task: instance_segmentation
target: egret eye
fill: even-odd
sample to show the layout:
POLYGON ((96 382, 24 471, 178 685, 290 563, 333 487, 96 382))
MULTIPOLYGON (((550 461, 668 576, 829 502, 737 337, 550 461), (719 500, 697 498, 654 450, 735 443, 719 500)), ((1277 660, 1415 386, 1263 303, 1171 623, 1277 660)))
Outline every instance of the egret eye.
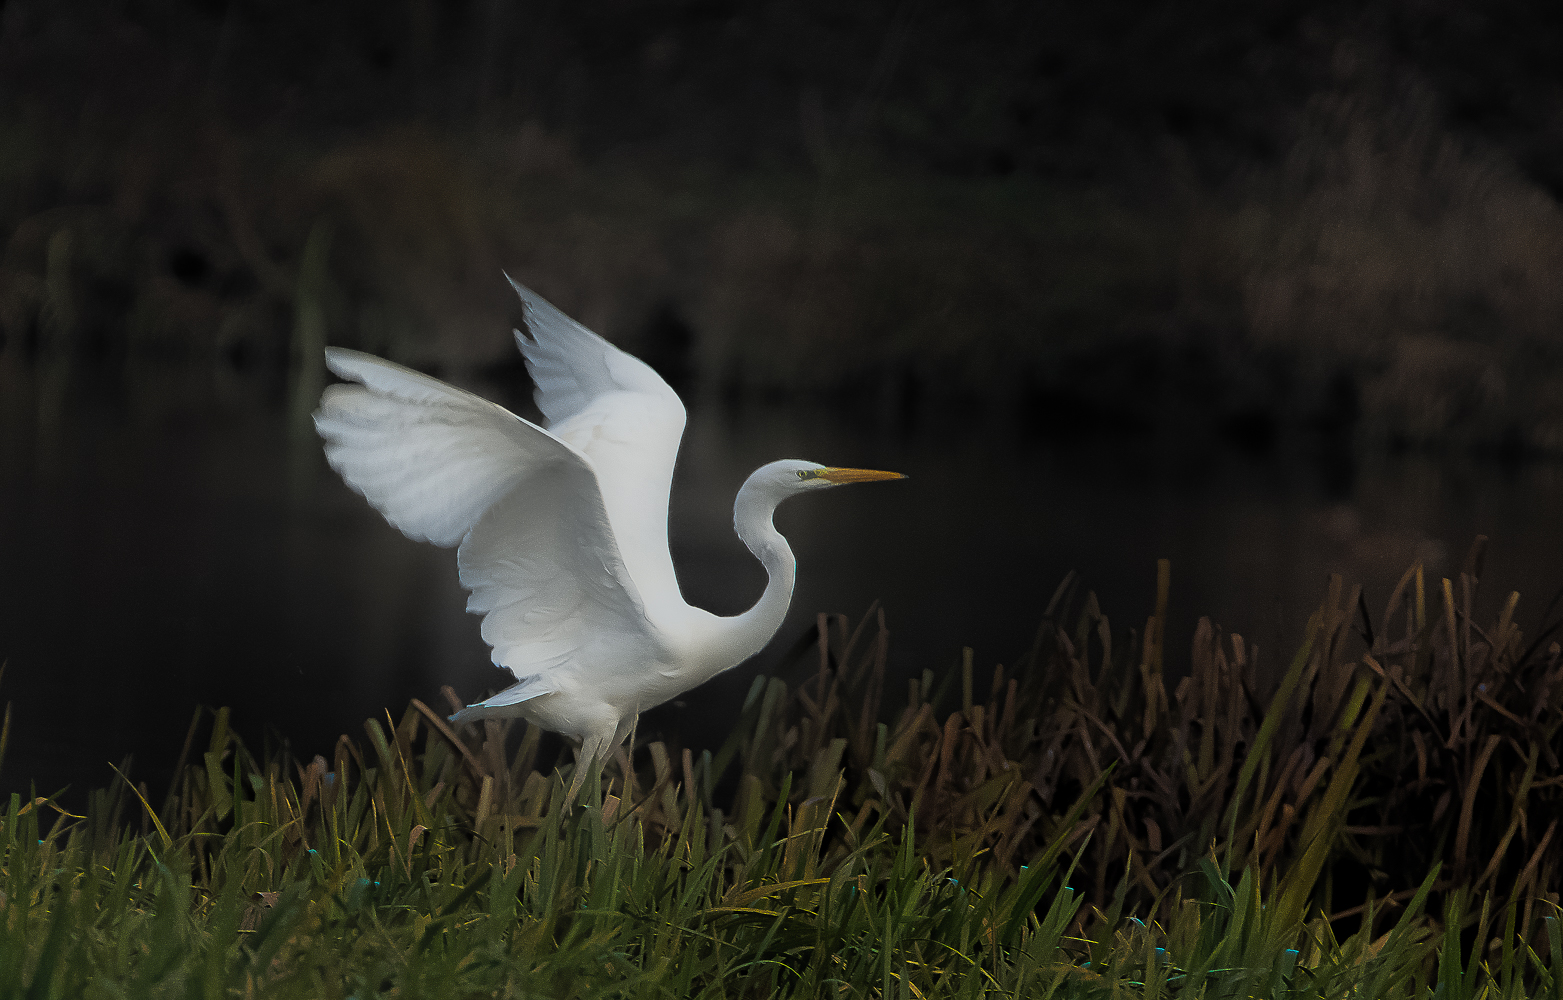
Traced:
POLYGON ((797 470, 796 475, 801 480, 807 480, 819 477, 819 470, 803 469, 805 470, 797 470))
POLYGON ((808 475, 806 470, 799 470, 795 473, 800 480, 808 479, 808 475))

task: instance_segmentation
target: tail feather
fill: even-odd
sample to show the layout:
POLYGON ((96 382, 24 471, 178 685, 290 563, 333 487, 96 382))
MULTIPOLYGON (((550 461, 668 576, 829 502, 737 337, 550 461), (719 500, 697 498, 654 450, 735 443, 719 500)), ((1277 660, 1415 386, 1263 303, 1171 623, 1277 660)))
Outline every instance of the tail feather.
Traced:
POLYGON ((514 707, 547 694, 556 693, 557 687, 538 676, 532 676, 518 682, 484 701, 467 706, 448 717, 451 722, 458 724, 478 721, 488 718, 514 717, 522 713, 514 707))

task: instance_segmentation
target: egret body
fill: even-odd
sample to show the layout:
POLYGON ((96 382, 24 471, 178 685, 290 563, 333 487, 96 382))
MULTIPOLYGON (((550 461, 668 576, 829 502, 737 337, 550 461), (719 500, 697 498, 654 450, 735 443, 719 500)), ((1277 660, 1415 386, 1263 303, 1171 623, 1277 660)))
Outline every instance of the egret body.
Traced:
POLYGON ((576 765, 568 800, 573 801, 589 767, 624 740, 638 714, 693 688, 759 652, 777 632, 789 607, 797 571, 793 552, 771 521, 775 508, 789 497, 852 482, 905 478, 896 473, 828 467, 802 460, 773 461, 752 473, 736 495, 734 529, 769 574, 766 588, 755 606, 735 617, 718 616, 683 601, 667 545, 667 512, 672 473, 687 415, 679 398, 649 366, 611 345, 514 280, 530 337, 515 331, 545 423, 541 427, 471 393, 373 356, 327 347, 326 365, 348 383, 327 387, 314 420, 332 468, 407 537, 456 549, 461 584, 471 592, 467 610, 483 616, 481 635, 493 649, 492 661, 517 679, 510 687, 451 716, 454 722, 518 715, 577 744, 576 765))

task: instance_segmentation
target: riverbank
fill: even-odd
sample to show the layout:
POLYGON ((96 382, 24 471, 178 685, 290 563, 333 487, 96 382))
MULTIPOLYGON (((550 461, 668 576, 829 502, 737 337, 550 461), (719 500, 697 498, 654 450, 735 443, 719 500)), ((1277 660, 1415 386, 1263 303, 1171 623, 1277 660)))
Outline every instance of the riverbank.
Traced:
POLYGON ((1223 993, 1403 996, 1549 993, 1563 954, 1557 934, 1556 726, 1563 672, 1554 623, 1522 636, 1509 597, 1493 622, 1472 620, 1485 559, 1480 541, 1452 580, 1409 569, 1381 615, 1335 579, 1279 685, 1258 689, 1246 641, 1200 624, 1191 676, 1168 689, 1162 674, 1168 575, 1144 629, 1114 629, 1090 595, 1062 585, 1027 660, 988 671, 969 657, 949 676, 913 679, 903 702, 882 684, 888 642, 880 621, 821 617, 810 678, 796 687, 760 677, 731 736, 716 750, 650 744, 610 762, 585 807, 563 816, 551 742, 534 730, 491 723, 457 732, 421 702, 308 762, 250 754, 222 711, 193 719, 177 783, 159 803, 131 774, 72 817, 44 798, 13 797, 0 821, 5 899, 0 968, 9 991, 72 997, 107 988, 236 990, 259 996, 360 996, 365 989, 436 996, 554 993, 811 996, 844 988, 866 995, 1009 995, 1053 988, 1065 995, 1223 993))

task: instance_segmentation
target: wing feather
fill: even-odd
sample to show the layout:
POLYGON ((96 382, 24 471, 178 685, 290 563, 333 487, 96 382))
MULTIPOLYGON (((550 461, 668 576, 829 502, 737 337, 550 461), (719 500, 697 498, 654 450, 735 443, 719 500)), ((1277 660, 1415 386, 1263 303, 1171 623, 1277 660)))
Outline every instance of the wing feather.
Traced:
POLYGON ((550 432, 588 457, 597 476, 605 509, 623 560, 644 601, 655 610, 681 600, 667 539, 668 499, 678 449, 686 421, 685 407, 670 387, 648 365, 617 348, 572 319, 531 290, 510 279, 524 305, 524 319, 530 338, 516 330, 516 338, 536 387, 535 399, 550 432))
POLYGON ((649 365, 617 348, 570 317, 535 292, 506 276, 523 301, 524 319, 530 338, 515 330, 516 339, 537 389, 535 399, 550 427, 567 422, 599 397, 616 392, 629 392, 647 397, 647 401, 660 409, 676 410, 682 426, 684 408, 676 394, 649 365))
MULTIPOLYGON (((457 549, 461 581, 471 592, 467 610, 484 615, 482 635, 493 648, 494 662, 526 681, 581 655, 611 656, 604 644, 633 637, 641 647, 656 635, 618 549, 590 459, 562 440, 485 399, 369 355, 330 347, 326 360, 332 371, 356 383, 330 386, 315 417, 331 466, 394 525, 410 537, 457 549)), ((535 696, 553 688, 542 679, 528 686, 535 696)))
POLYGON ((340 377, 360 383, 327 387, 314 420, 331 466, 395 526, 409 537, 447 547, 457 545, 481 516, 532 467, 558 458, 559 444, 496 404, 431 378, 360 352, 327 348, 327 366, 340 377))

